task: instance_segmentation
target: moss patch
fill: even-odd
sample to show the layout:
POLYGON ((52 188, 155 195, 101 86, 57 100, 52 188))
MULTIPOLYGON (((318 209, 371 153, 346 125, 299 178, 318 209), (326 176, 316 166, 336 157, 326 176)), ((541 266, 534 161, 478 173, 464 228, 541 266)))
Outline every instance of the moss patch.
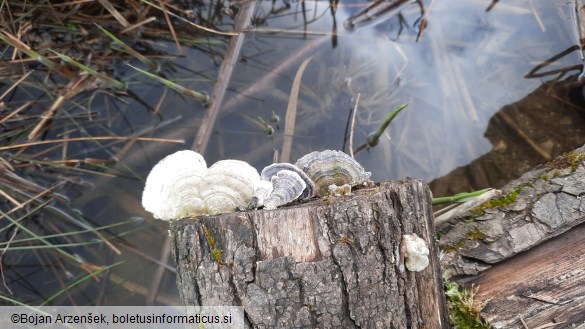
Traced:
POLYGON ((515 202, 517 197, 524 187, 532 185, 528 183, 521 186, 517 187, 509 194, 496 199, 489 200, 470 210, 470 212, 479 217, 485 215, 485 211, 488 209, 500 208, 511 204, 515 202))
POLYGON ((443 250, 443 252, 448 253, 456 251, 464 247, 465 245, 465 241, 460 241, 459 243, 446 246, 445 247, 443 250))
POLYGON ((482 231, 478 229, 474 229, 474 230, 467 232, 466 235, 470 240, 482 240, 486 238, 486 234, 482 232, 482 231))
POLYGON ((222 258, 222 250, 220 249, 213 249, 211 250, 212 256, 214 260, 217 264, 221 264, 222 258))
POLYGON ((452 327, 458 329, 489 329, 493 327, 481 318, 480 313, 480 309, 473 305, 474 291, 465 288, 456 283, 445 280, 444 288, 447 299, 449 317, 452 327))
POLYGON ((222 258, 222 250, 217 248, 216 247, 215 239, 214 238, 210 231, 207 227, 203 226, 203 231, 205 235, 208 242, 208 244, 210 248, 213 260, 218 264, 221 264, 222 258))
POLYGON ((547 164, 547 167, 551 169, 561 170, 565 169, 570 168, 571 173, 575 171, 577 167, 585 158, 585 154, 572 151, 565 153, 547 164))
POLYGON ((348 236, 344 236, 337 239, 338 242, 348 244, 353 244, 353 240, 349 237, 348 236))

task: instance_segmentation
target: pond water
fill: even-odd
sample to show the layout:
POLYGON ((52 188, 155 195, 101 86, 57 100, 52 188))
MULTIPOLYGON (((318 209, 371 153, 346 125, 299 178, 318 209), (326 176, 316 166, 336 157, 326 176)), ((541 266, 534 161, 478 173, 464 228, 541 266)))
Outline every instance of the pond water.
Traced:
MULTIPOLYGON (((498 179, 473 180, 473 170, 451 174, 497 149, 508 155, 510 161, 498 163, 498 177, 510 178, 519 170, 523 170, 584 142, 582 107, 566 95, 579 95, 579 87, 573 84, 582 67, 582 56, 577 48, 571 51, 578 39, 573 26, 572 3, 564 0, 546 1, 520 0, 498 2, 488 10, 486 1, 465 0, 423 1, 428 24, 419 37, 421 14, 418 3, 408 3, 393 11, 374 17, 366 24, 347 29, 343 24, 371 3, 362 1, 342 1, 333 16, 327 2, 305 2, 304 15, 301 2, 291 2, 287 10, 283 2, 262 2, 257 5, 254 24, 250 28, 205 155, 208 164, 227 158, 245 160, 260 170, 273 161, 275 151, 282 147, 287 106, 295 76, 302 62, 311 58, 301 80, 293 145, 290 157, 292 161, 313 150, 350 148, 347 127, 351 125, 352 109, 356 108, 353 136, 354 150, 381 124, 391 110, 403 103, 410 104, 389 126, 377 146, 356 154, 356 159, 379 181, 416 177, 430 182, 443 176, 433 186, 435 195, 500 184, 498 179), (485 133, 498 111, 525 100, 516 112, 532 115, 548 123, 524 128, 525 116, 514 116, 511 123, 491 135, 485 133), (269 123, 274 113, 281 118, 272 135, 267 135, 258 117, 269 123), (563 95, 556 86, 569 86, 563 95), (544 87, 538 98, 528 97, 544 87), (468 180, 469 184, 456 184, 452 181, 468 180), (271 13, 274 6, 286 9, 271 13), (500 173, 510 171, 510 177, 500 173)), ((105 95, 94 100, 93 108, 106 116, 115 107, 119 116, 111 130, 139 132, 158 126, 145 136, 185 140, 185 145, 136 141, 123 155, 117 165, 125 177, 88 176, 92 188, 80 188, 71 203, 91 222, 101 226, 136 217, 145 219, 125 227, 125 234, 116 245, 123 254, 117 255, 105 244, 96 245, 87 256, 99 265, 125 260, 108 274, 108 284, 91 280, 58 301, 62 303, 93 303, 139 305, 146 302, 167 234, 167 223, 156 222, 140 205, 143 180, 156 162, 166 155, 191 146, 206 109, 194 101, 151 81, 131 87, 138 98, 159 112, 145 111, 139 101, 118 102, 105 95)), ((166 71, 172 80, 192 89, 210 91, 227 43, 185 48, 185 56, 172 60, 176 72, 166 71)), ((171 261, 163 276, 155 304, 179 304, 171 261)), ((173 54, 173 43, 155 43, 158 48, 173 54)), ((122 66, 120 74, 129 76, 137 73, 122 66)), ((28 293, 34 289, 28 286, 16 289, 28 293)))

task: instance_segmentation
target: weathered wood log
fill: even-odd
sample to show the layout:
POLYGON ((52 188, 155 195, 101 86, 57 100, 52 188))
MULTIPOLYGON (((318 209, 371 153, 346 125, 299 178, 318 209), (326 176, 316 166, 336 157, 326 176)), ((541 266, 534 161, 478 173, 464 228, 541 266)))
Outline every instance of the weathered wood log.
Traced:
POLYGON ((500 195, 470 211, 469 216, 474 221, 466 221, 460 217, 455 225, 440 227, 442 234, 439 243, 446 253, 442 260, 445 270, 451 275, 474 275, 501 261, 561 234, 573 227, 585 222, 585 203, 580 199, 585 192, 585 145, 578 149, 557 158, 548 164, 539 166, 503 187, 500 195))
POLYGON ((581 225, 557 237, 535 247, 524 253, 495 265, 491 268, 472 278, 470 282, 479 288, 475 296, 476 305, 484 306, 480 314, 496 328, 522 329, 527 328, 585 329, 585 256, 585 226, 581 225))
POLYGON ((315 200, 270 211, 261 210, 200 217, 195 220, 181 220, 173 223, 170 231, 177 270, 177 283, 184 305, 243 305, 248 327, 259 328, 448 328, 440 268, 434 241, 433 219, 430 205, 431 195, 426 184, 418 180, 408 179, 400 182, 383 183, 378 187, 354 191, 352 195, 315 200), (403 235, 415 233, 427 242, 430 250, 430 265, 420 272, 409 272, 402 263, 400 243, 403 235))
POLYGON ((585 213, 585 145, 529 172, 504 187, 501 194, 468 214, 476 217, 471 221, 466 221, 462 218, 438 229, 442 234, 438 244, 445 251, 441 261, 444 269, 456 281, 478 286, 478 301, 483 304, 482 315, 497 328, 526 328, 523 321, 531 328, 559 322, 554 328, 572 328, 585 323, 585 251, 582 234, 574 234, 574 229, 584 233, 585 213))

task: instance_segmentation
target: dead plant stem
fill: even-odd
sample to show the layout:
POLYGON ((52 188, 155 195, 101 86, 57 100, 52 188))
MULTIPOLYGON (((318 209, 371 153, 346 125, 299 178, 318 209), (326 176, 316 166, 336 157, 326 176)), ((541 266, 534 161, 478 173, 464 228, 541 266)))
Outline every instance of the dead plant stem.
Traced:
POLYGON ((356 99, 355 105, 353 110, 351 123, 349 139, 349 147, 350 155, 353 159, 354 157, 353 145, 353 141, 355 126, 355 120, 361 93, 358 93, 356 99))
MULTIPOLYGON (((92 137, 85 137, 67 138, 51 140, 39 141, 28 142, 15 145, 11 145, 5 146, 0 147, 0 151, 8 150, 47 144, 67 142, 76 141, 85 141, 108 140, 127 140, 132 137, 116 136, 94 136, 92 137)), ((177 143, 181 144, 185 141, 181 139, 167 139, 159 138, 141 137, 136 138, 142 141, 153 141, 160 142, 177 143)))

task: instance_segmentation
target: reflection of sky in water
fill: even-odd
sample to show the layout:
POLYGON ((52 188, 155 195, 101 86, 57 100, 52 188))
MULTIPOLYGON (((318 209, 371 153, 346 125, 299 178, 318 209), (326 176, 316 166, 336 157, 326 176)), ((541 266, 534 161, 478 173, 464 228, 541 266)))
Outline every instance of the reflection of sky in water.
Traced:
MULTIPOLYGON (((228 122, 244 112, 265 117, 275 108, 283 117, 294 75, 302 60, 310 54, 316 54, 303 76, 303 83, 324 99, 317 103, 301 90, 293 160, 312 149, 340 148, 352 98, 343 81, 349 77, 354 94, 361 93, 354 145, 360 145, 367 134, 375 129, 391 109, 405 101, 411 105, 400 114, 378 146, 356 157, 373 173, 376 181, 410 176, 430 180, 468 163, 491 149, 491 145, 483 136, 489 118, 503 106, 521 99, 541 84, 541 80, 522 77, 537 64, 571 45, 570 37, 559 37, 559 13, 554 10, 559 2, 538 3, 532 10, 527 1, 499 4, 489 13, 485 12, 486 3, 479 1, 435 2, 430 11, 428 27, 418 44, 414 41, 418 28, 411 26, 419 16, 418 7, 413 4, 403 11, 407 24, 396 42, 392 41, 398 35, 399 19, 391 17, 348 34, 342 23, 349 15, 347 8, 340 8, 336 16, 339 36, 337 49, 331 50, 331 40, 322 43, 319 48, 300 59, 279 78, 254 96, 262 101, 242 102, 237 110, 223 117, 219 126, 232 127, 228 122), (344 74, 331 75, 327 84, 317 84, 319 71, 324 69, 344 74), (318 112, 323 112, 321 124, 314 124, 318 112), (533 10, 544 23, 545 32, 540 27, 533 10), (304 125, 314 127, 303 130, 304 125)), ((243 52, 250 52, 250 48, 270 50, 275 54, 284 49, 281 59, 264 62, 266 73, 302 45, 291 47, 301 36, 272 36, 260 32, 251 37, 243 52)), ((301 28, 301 13, 273 20, 257 29, 301 28)), ((326 12, 322 18, 306 27, 310 32, 331 32, 332 20, 325 8, 318 6, 317 15, 326 12)), ((233 81, 255 81, 262 72, 240 68, 233 81)), ((264 160, 246 159, 260 166, 272 159, 269 147, 255 155, 264 160)), ((311 3, 307 3, 309 20, 313 16, 311 3)), ((576 54, 571 54, 565 61, 576 60, 576 54)), ((350 7, 352 14, 362 8, 350 7)), ((312 39, 329 37, 308 36, 312 39)), ((222 144, 229 143, 227 137, 222 144)))
MULTIPOLYGON (((220 113, 206 156, 209 165, 220 159, 231 158, 246 160, 259 169, 273 161, 272 149, 281 147, 284 121, 272 139, 264 135, 257 116, 269 119, 274 110, 283 120, 295 73, 303 60, 309 56, 314 56, 303 76, 292 157, 293 161, 312 150, 341 149, 349 112, 359 91, 360 97, 353 148, 363 143, 367 134, 376 129, 391 109, 407 101, 411 105, 397 117, 377 147, 356 156, 376 181, 402 178, 408 176, 431 180, 469 162, 490 150, 491 146, 483 135, 490 117, 503 106, 521 99, 549 78, 537 79, 523 78, 533 67, 572 45, 572 37, 566 33, 570 10, 564 1, 531 2, 546 28, 543 32, 527 1, 500 2, 489 14, 485 12, 486 1, 453 0, 435 1, 429 15, 429 24, 420 42, 414 42, 419 28, 411 26, 419 15, 417 5, 410 6, 403 13, 408 24, 398 37, 399 21, 394 17, 349 33, 343 29, 343 20, 363 7, 340 8, 337 13, 338 47, 331 49, 331 36, 308 35, 307 40, 298 34, 249 33, 242 54, 245 60, 238 63, 224 102, 229 103, 235 95, 266 75, 315 39, 317 44, 248 98, 240 99, 220 113), (346 85, 349 77, 351 88, 346 85)), ((189 148, 199 125, 204 109, 192 101, 169 92, 161 107, 162 119, 183 118, 151 134, 156 137, 186 139, 186 145, 146 143, 138 142, 122 161, 145 177, 152 166, 163 156, 182 148, 189 148)), ((138 215, 153 220, 137 202, 142 191, 143 181, 101 178, 94 180, 96 188, 74 202, 87 214, 95 214, 96 221, 110 222, 138 215)), ((129 243, 139 250, 158 259, 163 238, 157 234, 164 232, 167 223, 156 223, 157 230, 141 236, 142 240, 129 243)), ((138 256, 130 255, 122 275, 143 283, 147 291, 155 262, 137 265, 138 256)), ((195 71, 204 70, 208 76, 214 77, 218 68, 200 51, 188 50, 187 56, 177 62, 195 71)), ((292 4, 298 7, 298 14, 268 19, 268 24, 256 29, 303 28, 299 4, 292 4)), ((317 13, 323 16, 306 27, 311 32, 331 32, 332 22, 325 2, 319 2, 317 13)), ((151 105, 156 104, 163 89, 157 84, 149 84, 136 91, 151 105)), ((129 121, 137 132, 160 118, 150 115, 145 119, 127 108, 129 121)), ((577 64, 577 53, 573 53, 546 69, 577 64)), ((212 90, 209 83, 183 82, 186 87, 212 90)), ((175 295, 173 276, 166 276, 164 288, 175 295)), ((264 2, 265 12, 269 11, 270 2, 264 2)), ((309 12, 307 19, 313 18, 313 12, 309 12)))

